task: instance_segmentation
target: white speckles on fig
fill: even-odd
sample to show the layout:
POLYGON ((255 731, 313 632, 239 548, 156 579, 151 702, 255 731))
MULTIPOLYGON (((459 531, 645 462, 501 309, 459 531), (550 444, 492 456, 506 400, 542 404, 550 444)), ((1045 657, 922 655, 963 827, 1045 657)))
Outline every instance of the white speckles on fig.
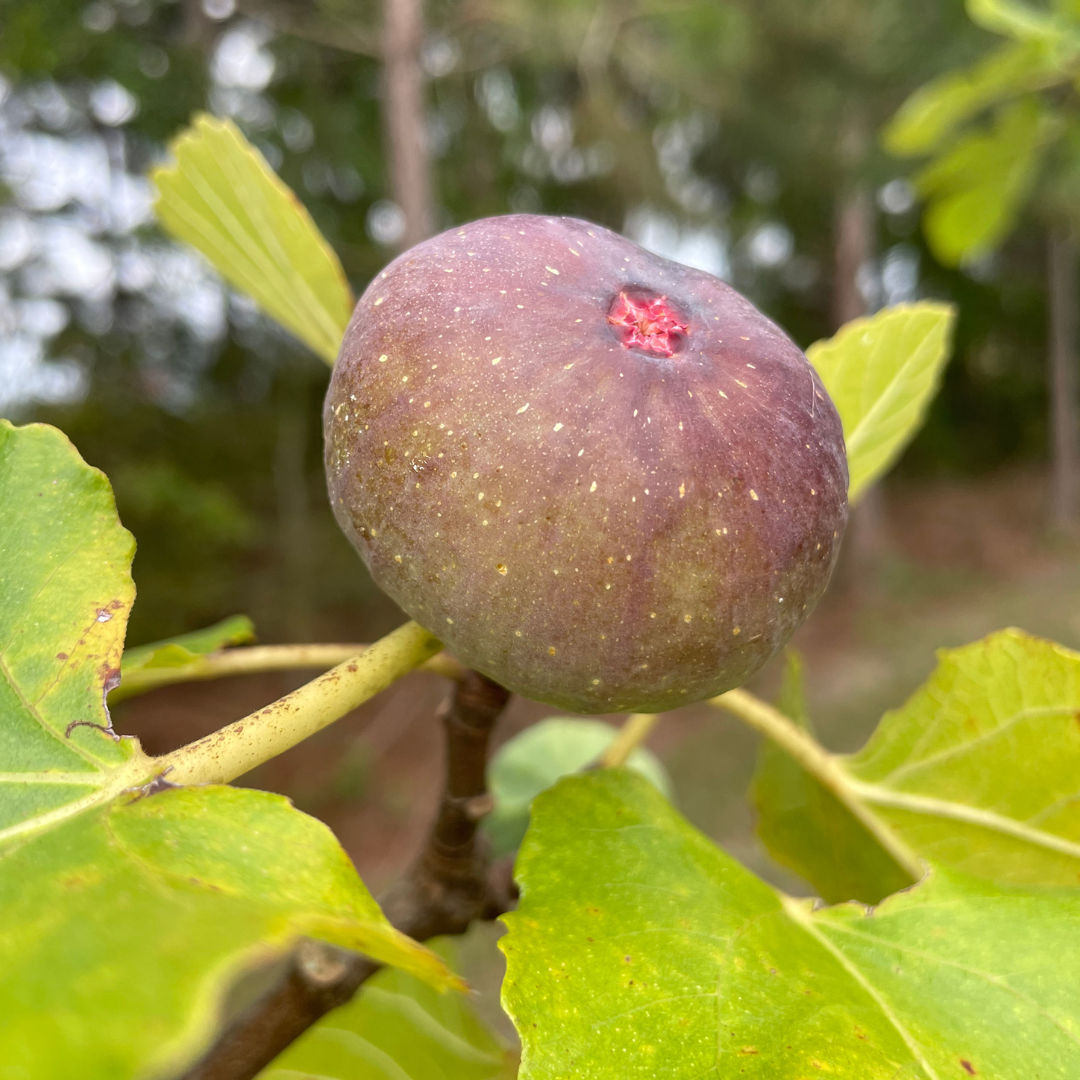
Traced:
POLYGON ((846 516, 846 465, 838 417, 804 357, 782 332, 720 280, 645 252, 613 233, 572 219, 517 216, 476 222, 425 242, 393 262, 359 301, 326 397, 326 472, 336 515, 380 584, 413 618, 437 632, 460 660, 524 695, 580 712, 661 710, 738 686, 785 642, 827 585, 846 516))

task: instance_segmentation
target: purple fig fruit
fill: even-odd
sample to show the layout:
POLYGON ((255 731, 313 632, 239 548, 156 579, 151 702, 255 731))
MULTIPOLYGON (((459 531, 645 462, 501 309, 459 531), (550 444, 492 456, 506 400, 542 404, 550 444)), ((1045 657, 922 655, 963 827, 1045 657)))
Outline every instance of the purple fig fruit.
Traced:
POLYGON ((373 280, 356 307, 333 374, 324 411, 326 467, 333 511, 380 586, 465 663, 526 697, 582 713, 665 710, 739 686, 781 648, 816 603, 829 581, 846 519, 847 466, 840 420, 816 373, 796 345, 741 295, 709 274, 657 257, 607 229, 577 219, 514 215, 476 221, 423 242, 396 259, 373 280))

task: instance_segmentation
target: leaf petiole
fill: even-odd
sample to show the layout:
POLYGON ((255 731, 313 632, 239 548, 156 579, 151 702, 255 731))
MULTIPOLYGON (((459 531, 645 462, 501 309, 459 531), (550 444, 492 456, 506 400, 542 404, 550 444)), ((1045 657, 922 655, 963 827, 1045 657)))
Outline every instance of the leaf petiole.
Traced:
POLYGON ((624 765, 632 754, 649 736, 662 714, 658 713, 636 713, 629 716, 614 739, 601 756, 600 763, 602 767, 618 767, 624 765))
MULTIPOLYGON (((123 674, 121 684, 108 696, 110 704, 165 686, 183 682, 208 680, 229 676, 274 671, 314 668, 328 669, 364 653, 371 645, 356 643, 333 643, 232 647, 193 657, 190 662, 174 666, 139 667, 123 674)), ((446 653, 439 653, 423 663, 420 668, 460 682, 465 669, 446 653)))
POLYGON ((227 783, 285 751, 341 717, 438 653, 443 644, 414 622, 409 622, 353 657, 277 701, 200 740, 153 759, 154 773, 161 776, 167 768, 169 783, 180 785, 227 783))
POLYGON ((917 855, 867 804, 866 795, 869 785, 860 784, 846 770, 835 755, 830 753, 808 733, 800 728, 777 709, 744 689, 734 689, 711 699, 710 703, 729 712, 768 738, 790 756, 839 800, 881 846, 911 877, 913 882, 921 880, 925 873, 925 867, 917 855))

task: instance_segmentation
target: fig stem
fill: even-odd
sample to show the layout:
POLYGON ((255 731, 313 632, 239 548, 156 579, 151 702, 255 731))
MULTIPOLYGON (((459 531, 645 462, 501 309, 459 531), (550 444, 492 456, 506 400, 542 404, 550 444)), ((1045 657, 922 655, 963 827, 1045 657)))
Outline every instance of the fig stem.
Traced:
MULTIPOLYGON (((361 643, 329 644, 305 644, 232 647, 195 657, 188 663, 175 666, 143 667, 122 675, 121 684, 109 694, 110 707, 120 701, 165 686, 183 682, 209 680, 228 676, 273 671, 312 668, 325 670, 363 653, 371 646, 361 643)), ((466 669, 445 652, 438 654, 419 666, 420 670, 430 671, 458 682, 464 677, 466 669)))
POLYGON ((353 657, 273 703, 204 738, 151 760, 155 775, 168 774, 168 782, 180 785, 226 783, 292 747, 359 706, 440 651, 443 645, 435 637, 414 622, 409 622, 353 657))
POLYGON ((629 715, 615 738, 600 757, 601 767, 618 767, 624 765, 633 752, 645 741, 657 723, 662 713, 637 713, 629 715))
POLYGON ((915 852, 877 815, 862 796, 859 782, 846 770, 838 756, 829 752, 809 734, 800 728, 776 708, 744 689, 734 689, 711 699, 709 703, 729 712, 765 736, 792 758, 838 799, 887 853, 911 876, 913 883, 922 879, 926 868, 915 852))

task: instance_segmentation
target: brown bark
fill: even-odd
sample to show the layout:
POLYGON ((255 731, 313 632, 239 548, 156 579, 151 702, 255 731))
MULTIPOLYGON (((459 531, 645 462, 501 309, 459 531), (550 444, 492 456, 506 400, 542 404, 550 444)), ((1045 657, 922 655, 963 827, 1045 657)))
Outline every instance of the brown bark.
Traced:
POLYGON ((204 12, 202 6, 202 0, 181 0, 181 38, 184 44, 192 45, 205 51, 213 40, 215 30, 214 23, 204 12))
POLYGON ((434 226, 430 162, 426 129, 421 52, 424 34, 422 0, 383 0, 384 128, 390 167, 391 188, 394 200, 404 213, 405 231, 401 241, 401 248, 407 248, 430 236, 434 226))
MULTIPOLYGON (((867 305, 858 287, 858 270, 870 260, 873 250, 873 208, 866 189, 858 186, 841 199, 837 214, 833 308, 836 328, 867 313, 867 305)), ((880 484, 875 484, 864 492, 857 505, 851 509, 844 545, 846 554, 839 577, 841 587, 866 597, 875 591, 880 563, 887 544, 883 497, 880 484)))
POLYGON ((1078 481, 1080 477, 1080 422, 1078 418, 1078 351, 1077 244, 1070 230, 1059 226, 1051 228, 1048 240, 1048 271, 1050 362, 1051 476, 1051 522, 1058 529, 1069 530, 1076 528, 1078 515, 1078 481))
MULTIPOLYGON (((486 848, 477 832, 479 821, 492 808, 485 777, 490 734, 509 697, 508 691, 475 672, 467 671, 441 712, 446 731, 446 761, 444 791, 438 816, 422 850, 408 873, 379 900, 391 924, 415 939, 424 940, 440 934, 462 934, 474 919, 494 919, 512 906, 514 895, 508 864, 488 862, 486 848)), ((325 1013, 349 1000, 380 965, 362 956, 315 941, 305 941, 292 957, 285 972, 272 988, 236 1018, 206 1055, 185 1074, 180 1080, 250 1080, 325 1013)))
POLYGON ((845 323, 867 313, 866 302, 858 286, 859 269, 870 260, 873 252, 873 209, 869 195, 864 186, 855 186, 841 196, 836 215, 834 284, 833 293, 833 322, 837 329, 845 323))

